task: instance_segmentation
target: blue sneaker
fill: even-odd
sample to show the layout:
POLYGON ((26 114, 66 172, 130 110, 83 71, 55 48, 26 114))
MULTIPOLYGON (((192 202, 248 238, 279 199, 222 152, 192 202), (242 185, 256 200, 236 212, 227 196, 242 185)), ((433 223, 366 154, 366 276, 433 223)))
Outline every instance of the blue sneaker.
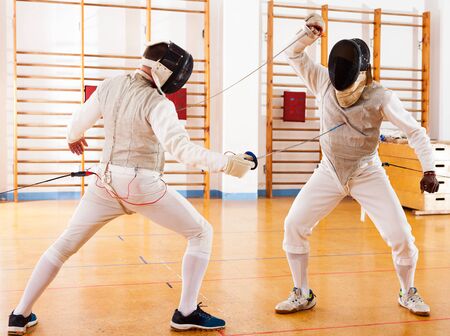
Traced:
POLYGON ((9 335, 24 335, 29 327, 35 326, 38 322, 38 320, 35 314, 31 313, 28 317, 24 317, 23 315, 15 315, 13 310, 9 317, 8 332, 9 335))
POLYGON ((221 319, 215 317, 207 313, 201 309, 199 304, 196 310, 189 315, 185 317, 177 308, 175 311, 170 324, 173 329, 177 331, 185 331, 195 329, 210 330, 214 330, 221 329, 225 328, 225 321, 221 319))

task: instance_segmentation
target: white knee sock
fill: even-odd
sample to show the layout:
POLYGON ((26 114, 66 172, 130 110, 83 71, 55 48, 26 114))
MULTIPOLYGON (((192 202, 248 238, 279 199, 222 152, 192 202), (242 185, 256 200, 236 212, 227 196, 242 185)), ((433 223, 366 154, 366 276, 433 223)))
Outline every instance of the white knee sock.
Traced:
POLYGON ((45 253, 40 259, 33 271, 30 279, 23 294, 19 304, 14 310, 14 314, 18 315, 22 315, 26 317, 30 315, 32 311, 32 307, 36 301, 47 287, 52 281, 55 277, 62 266, 62 264, 56 265, 49 260, 45 253))
POLYGON ((404 294, 406 294, 411 287, 414 287, 414 279, 416 264, 412 265, 399 265, 395 264, 395 266, 400 283, 402 292, 404 294))
POLYGON ((197 301, 202 281, 208 265, 209 259, 209 255, 207 254, 191 252, 186 252, 183 258, 182 267, 182 291, 181 298, 178 310, 185 316, 191 314, 197 307, 197 301))
POLYGON ((295 254, 287 252, 286 254, 292 275, 295 288, 301 288, 302 294, 307 295, 309 294, 309 289, 307 275, 308 261, 309 257, 309 253, 303 254, 295 254))

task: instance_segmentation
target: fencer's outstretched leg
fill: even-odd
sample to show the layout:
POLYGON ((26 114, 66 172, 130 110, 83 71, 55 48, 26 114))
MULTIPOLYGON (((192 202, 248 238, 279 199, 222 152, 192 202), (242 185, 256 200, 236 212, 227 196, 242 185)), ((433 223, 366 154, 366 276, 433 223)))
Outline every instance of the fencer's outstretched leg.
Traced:
POLYGON ((27 329, 37 323, 37 319, 36 315, 32 313, 32 307, 37 300, 54 279, 64 263, 69 257, 75 253, 105 224, 119 215, 123 214, 123 210, 115 200, 111 199, 109 201, 102 198, 96 193, 104 191, 98 189, 95 185, 91 184, 84 195, 70 221, 69 225, 63 233, 47 251, 42 256, 33 271, 29 281, 18 305, 11 314, 9 318, 8 333, 18 335, 23 335, 27 329))
POLYGON ((414 275, 418 258, 418 250, 414 242, 415 240, 403 209, 398 198, 389 182, 389 181, 383 168, 377 166, 365 171, 356 179, 350 183, 351 194, 361 205, 365 209, 383 238, 391 248, 394 265, 400 282, 400 291, 398 299, 398 303, 403 307, 409 310, 416 315, 428 316, 430 313, 430 308, 419 295, 414 285, 414 275))
POLYGON ((312 176, 297 196, 285 220, 285 232, 283 244, 283 249, 285 250, 292 275, 294 286, 287 299, 276 305, 275 310, 277 313, 284 314, 292 313, 304 310, 311 309, 316 304, 315 295, 308 286, 307 273, 309 253, 309 246, 308 237, 310 236, 315 225, 333 209, 345 196, 345 192, 326 163, 321 163, 312 176))
POLYGON ((130 207, 135 211, 140 213, 147 217, 157 224, 176 232, 184 236, 188 242, 182 263, 182 291, 179 306, 175 311, 171 323, 171 328, 178 330, 201 329, 220 329, 225 327, 225 321, 215 317, 203 311, 197 303, 202 281, 208 265, 211 252, 212 244, 213 231, 211 226, 201 214, 183 197, 176 191, 172 189, 168 189, 167 194, 159 201, 150 207, 130 207))

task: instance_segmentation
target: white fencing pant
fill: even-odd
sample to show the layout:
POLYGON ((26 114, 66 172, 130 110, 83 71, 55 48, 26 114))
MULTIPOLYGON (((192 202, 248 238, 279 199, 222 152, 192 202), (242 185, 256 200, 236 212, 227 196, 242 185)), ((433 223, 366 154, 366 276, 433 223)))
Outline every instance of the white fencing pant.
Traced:
POLYGON ((283 249, 287 252, 297 254, 304 254, 309 252, 310 248, 308 239, 317 223, 335 208, 346 195, 350 195, 366 210, 382 237, 391 248, 394 264, 400 266, 415 266, 418 256, 418 251, 414 243, 415 240, 411 232, 411 228, 397 196, 394 191, 381 164, 369 165, 356 171, 346 186, 342 186, 329 162, 324 158, 316 170, 297 196, 285 220, 285 232, 283 244, 283 249))
MULTIPOLYGON (((68 226, 62 234, 45 254, 55 265, 64 263, 69 257, 75 253, 101 228, 110 221, 119 216, 125 214, 124 210, 117 200, 111 197, 101 183, 95 176, 91 182, 72 217, 68 226)), ((202 255, 208 259, 211 252, 213 231, 211 226, 201 214, 182 196, 176 191, 169 188, 163 198, 153 205, 130 205, 123 202, 124 206, 130 211, 140 213, 155 223, 182 235, 188 240, 188 252, 202 255)), ((136 173, 134 169, 109 165, 111 176, 111 184, 115 191, 122 197, 128 196, 127 202, 136 203, 144 203, 154 201, 163 194, 165 186, 156 173, 146 170, 138 170, 135 180, 129 185, 136 173)))

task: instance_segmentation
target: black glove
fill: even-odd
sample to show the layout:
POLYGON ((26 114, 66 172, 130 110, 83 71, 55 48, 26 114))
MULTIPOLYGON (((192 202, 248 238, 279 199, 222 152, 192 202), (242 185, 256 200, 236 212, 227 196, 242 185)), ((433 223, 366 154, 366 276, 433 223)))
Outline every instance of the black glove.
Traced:
POLYGON ((436 177, 436 175, 434 171, 428 171, 424 173, 423 177, 420 182, 420 187, 422 192, 426 191, 429 193, 434 193, 438 191, 439 189, 439 183, 436 177))

